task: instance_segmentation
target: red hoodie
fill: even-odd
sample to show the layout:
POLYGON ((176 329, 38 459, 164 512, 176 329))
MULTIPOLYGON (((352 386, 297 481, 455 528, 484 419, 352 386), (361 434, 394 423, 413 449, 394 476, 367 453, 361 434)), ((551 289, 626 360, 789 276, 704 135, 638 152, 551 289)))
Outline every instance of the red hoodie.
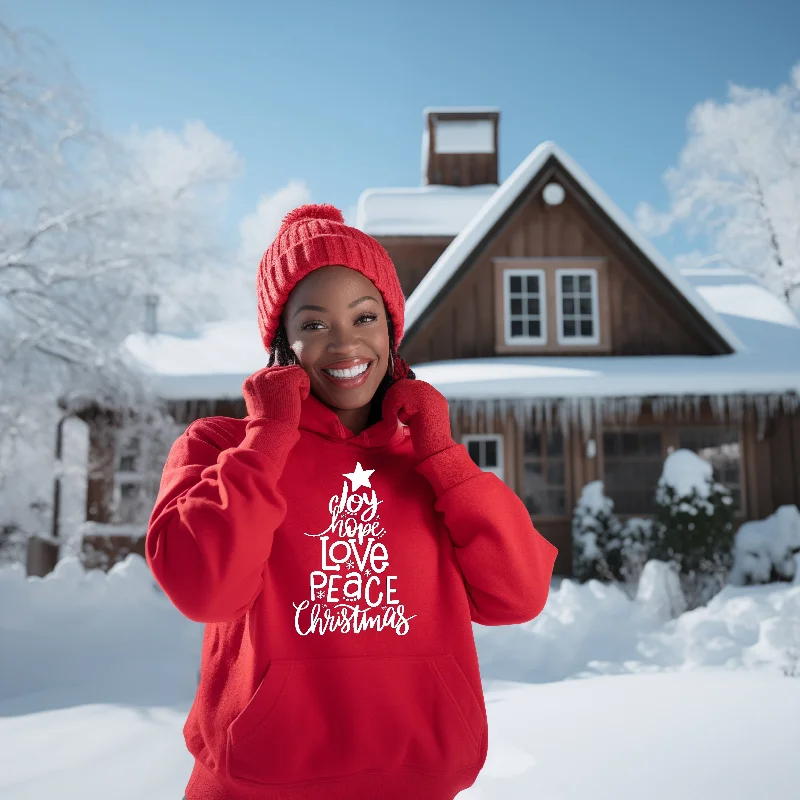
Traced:
POLYGON ((174 443, 165 466, 146 541, 147 560, 160 586, 184 615, 205 625, 200 684, 183 733, 196 762, 185 793, 188 800, 449 800, 475 782, 488 754, 487 718, 471 621, 490 626, 522 623, 535 617, 545 604, 557 549, 536 531, 522 502, 499 478, 478 468, 460 443, 420 462, 415 456, 408 428, 396 420, 384 420, 354 436, 321 401, 310 395, 303 402, 299 431, 274 421, 277 457, 244 446, 246 420, 215 416, 196 420, 174 443))

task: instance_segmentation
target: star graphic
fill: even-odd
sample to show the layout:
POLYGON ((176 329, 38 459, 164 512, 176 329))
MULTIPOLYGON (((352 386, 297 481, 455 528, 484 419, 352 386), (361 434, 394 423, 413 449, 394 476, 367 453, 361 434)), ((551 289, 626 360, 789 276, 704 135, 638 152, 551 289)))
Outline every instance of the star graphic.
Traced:
POLYGON ((375 470, 364 470, 359 462, 357 462, 356 469, 351 473, 344 473, 342 474, 352 482, 352 492, 363 486, 368 488, 372 488, 370 482, 370 477, 375 470))

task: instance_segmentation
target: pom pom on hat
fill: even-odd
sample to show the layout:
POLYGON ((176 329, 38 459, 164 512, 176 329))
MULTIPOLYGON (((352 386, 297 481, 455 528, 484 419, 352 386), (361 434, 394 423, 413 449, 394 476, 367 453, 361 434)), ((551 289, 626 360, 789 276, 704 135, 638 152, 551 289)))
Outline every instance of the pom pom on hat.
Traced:
POLYGON ((306 219, 325 219, 339 223, 344 223, 344 218, 342 212, 331 204, 307 204, 294 209, 287 214, 284 218, 281 227, 306 219))

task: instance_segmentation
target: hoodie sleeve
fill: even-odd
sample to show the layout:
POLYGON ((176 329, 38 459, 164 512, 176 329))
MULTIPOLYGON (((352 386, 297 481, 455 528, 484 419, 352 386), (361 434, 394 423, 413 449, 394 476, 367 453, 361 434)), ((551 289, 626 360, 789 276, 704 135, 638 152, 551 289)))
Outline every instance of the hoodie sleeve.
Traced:
POLYGON ((146 559, 155 579, 176 607, 188 618, 200 622, 221 622, 233 620, 244 614, 261 591, 263 569, 271 551, 274 533, 286 514, 286 503, 276 488, 288 454, 301 435, 296 427, 284 422, 257 418, 249 421, 244 438, 239 446, 225 447, 227 437, 210 418, 194 421, 172 446, 163 470, 157 500, 149 521, 146 537, 146 559))
POLYGON ((453 542, 455 554, 465 580, 473 622, 485 625, 507 625, 529 621, 540 613, 547 600, 557 549, 536 530, 521 499, 497 475, 481 470, 472 460, 464 444, 457 444, 426 458, 417 465, 417 470, 429 481, 436 495, 435 509, 441 512, 453 542))

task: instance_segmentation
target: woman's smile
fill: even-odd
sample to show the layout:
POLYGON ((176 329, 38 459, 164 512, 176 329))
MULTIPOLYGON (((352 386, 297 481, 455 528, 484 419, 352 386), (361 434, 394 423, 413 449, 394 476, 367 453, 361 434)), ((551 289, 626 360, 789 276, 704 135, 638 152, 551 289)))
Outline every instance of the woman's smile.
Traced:
POLYGON ((374 359, 359 359, 341 360, 320 369, 326 378, 337 387, 345 389, 356 388, 362 385, 368 378, 374 364, 374 359))

